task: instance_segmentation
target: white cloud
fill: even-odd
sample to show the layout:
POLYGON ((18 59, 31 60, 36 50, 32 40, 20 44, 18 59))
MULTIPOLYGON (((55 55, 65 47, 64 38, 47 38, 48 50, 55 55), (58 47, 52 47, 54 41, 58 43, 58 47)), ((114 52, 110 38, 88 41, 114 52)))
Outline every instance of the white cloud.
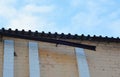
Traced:
POLYGON ((112 22, 108 24, 111 32, 112 33, 118 36, 119 36, 120 32, 120 19, 113 21, 112 22))
POLYGON ((24 6, 19 6, 22 8, 18 9, 14 7, 14 6, 17 0, 10 0, 9 2, 9 0, 5 2, 5 0, 1 0, 0 3, 0 16, 10 19, 16 17, 17 15, 26 13, 31 14, 35 13, 40 14, 42 13, 43 14, 49 13, 47 14, 54 12, 55 8, 55 6, 51 5, 38 5, 30 3, 31 4, 27 4, 24 6))
POLYGON ((21 29, 29 30, 33 30, 33 31, 37 30, 41 30, 50 31, 54 30, 54 28, 55 24, 51 22, 47 21, 46 20, 42 18, 38 18, 34 16, 28 15, 24 14, 26 15, 20 15, 15 19, 11 20, 9 24, 9 25, 11 25, 6 28, 18 29, 23 30, 21 29))
POLYGON ((3 6, 1 7, 0 8, 0 16, 4 17, 5 18, 10 20, 11 18, 16 17, 17 11, 17 10, 11 7, 3 6))
POLYGON ((7 26, 5 27, 9 28, 16 29, 16 28, 22 30, 20 29, 31 30, 35 30, 46 31, 50 31, 54 32, 55 28, 55 23, 51 21, 50 21, 45 17, 47 13, 48 14, 49 14, 53 12, 54 12, 55 8, 55 6, 51 5, 38 5, 30 3, 25 5, 26 6, 20 6, 20 8, 18 9, 14 7, 14 3, 15 4, 17 0, 7 0, 6 4, 5 1, 6 0, 1 0, 0 3, 1 4, 0 7, 0 16, 1 16, 8 20, 6 24, 7 26), (36 15, 33 13, 36 13, 40 15, 36 15), (13 3, 13 7, 12 5, 13 3))
POLYGON ((88 0, 90 1, 83 0, 72 0, 73 1, 73 5, 74 3, 75 2, 76 4, 75 6, 82 8, 84 8, 84 10, 79 11, 77 14, 72 17, 71 22, 72 23, 71 27, 74 31, 78 31, 80 33, 95 34, 97 34, 106 35, 106 33, 108 33, 107 35, 115 36, 115 35, 118 36, 119 36, 120 33, 119 28, 120 22, 119 17, 120 11, 119 11, 120 9, 115 7, 117 6, 117 5, 116 1, 108 0, 96 0, 98 1, 94 0, 88 0), (75 1, 78 1, 76 2, 75 1))
POLYGON ((71 0, 70 3, 71 6, 77 7, 81 5, 83 5, 81 4, 85 1, 79 0, 71 0))
POLYGON ((0 0, 0 16, 5 17, 3 18, 11 19, 9 18, 14 17, 15 14, 16 16, 16 10, 13 6, 15 2, 16 4, 16 0, 0 0))
POLYGON ((39 6, 35 5, 31 4, 33 5, 29 4, 31 5, 26 5, 23 9, 24 12, 28 12, 41 13, 49 13, 54 11, 55 7, 56 6, 49 5, 51 6, 45 6, 47 5, 39 6))
MULTIPOLYGON (((31 29, 35 29, 33 30, 38 29, 39 24, 38 21, 37 17, 32 16, 28 15, 20 15, 16 18, 11 20, 10 21, 9 25, 11 26, 7 26, 13 28, 14 29, 18 28, 19 29, 24 29, 24 28, 28 30, 31 29), (33 27, 33 25, 34 25, 34 26, 33 27)), ((42 22, 40 25, 43 24, 42 22)))
POLYGON ((105 34, 105 32, 110 32, 116 34, 120 32, 119 29, 120 22, 119 18, 120 14, 119 7, 116 2, 117 1, 111 0, 71 0, 67 2, 70 2, 70 5, 63 5, 61 6, 66 8, 62 8, 62 11, 60 11, 61 5, 59 5, 59 2, 54 3, 54 1, 48 0, 50 1, 44 0, 22 0, 20 4, 16 2, 19 0, 0 0, 0 16, 8 20, 6 24, 6 25, 10 25, 6 27, 9 28, 17 29, 15 28, 29 30, 29 29, 33 30, 46 31, 56 32, 55 31, 59 32, 63 32, 68 33, 68 32, 73 33, 75 33, 100 34, 100 33, 105 34), (62 23, 63 28, 60 27, 61 21, 62 23), (19 6, 19 8, 15 7, 15 5, 19 6), (104 30, 102 32, 102 29, 106 29, 104 30), (57 28, 61 28, 61 30, 59 29, 57 28), (71 7, 72 9, 68 8, 71 7), (53 2, 52 4, 50 3, 53 2), (17 5, 18 4, 20 5, 17 5), (56 5, 53 5, 54 4, 56 5), (63 26, 64 25, 66 26, 63 26))
POLYGON ((86 27, 91 28, 98 25, 99 23, 100 25, 101 20, 98 20, 98 17, 93 14, 89 13, 82 12, 78 14, 73 17, 72 21, 74 21, 73 24, 80 25, 84 27, 84 26, 88 26, 86 27), (96 23, 95 21, 96 19, 96 23))
POLYGON ((29 4, 37 4, 42 3, 40 4, 50 2, 52 0, 25 0, 23 1, 29 4))
POLYGON ((7 26, 7 28, 18 29, 22 30, 21 29, 29 30, 33 30, 33 31, 37 30, 42 31, 52 31, 52 33, 55 29, 55 23, 53 22, 48 21, 47 19, 40 16, 35 16, 31 14, 29 14, 25 12, 26 13, 20 14, 18 13, 17 17, 15 17, 15 18, 10 20, 8 24, 10 26, 7 26))
POLYGON ((2 5, 10 6, 15 3, 16 3, 16 0, 0 0, 0 7, 1 5, 4 6, 2 5))

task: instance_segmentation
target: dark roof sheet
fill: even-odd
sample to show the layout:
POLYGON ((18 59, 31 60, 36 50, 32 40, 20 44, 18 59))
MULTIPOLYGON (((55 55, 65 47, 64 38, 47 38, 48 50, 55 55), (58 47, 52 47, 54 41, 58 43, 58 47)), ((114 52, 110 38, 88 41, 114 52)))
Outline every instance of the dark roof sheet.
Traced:
POLYGON ((78 34, 72 35, 70 33, 68 34, 63 34, 65 33, 58 34, 57 32, 53 33, 49 32, 48 33, 35 31, 35 32, 30 31, 32 30, 27 31, 23 30, 19 31, 18 29, 14 30, 11 30, 11 28, 7 29, 2 28, 1 30, 0 28, 0 33, 1 37, 4 36, 12 37, 17 38, 19 38, 33 40, 47 42, 52 43, 56 43, 56 47, 58 43, 59 44, 66 45, 70 46, 83 48, 93 50, 97 49, 96 48, 96 46, 82 44, 69 41, 65 41, 68 40, 72 40, 70 39, 75 40, 80 40, 93 41, 108 42, 115 42, 119 43, 120 42, 120 38, 107 37, 97 36, 93 35, 95 36, 89 36, 91 35, 86 36, 82 34, 83 35, 76 35, 78 34))
POLYGON ((65 33, 58 34, 57 32, 53 33, 50 32, 46 33, 44 31, 42 32, 37 32, 39 31, 32 32, 31 30, 27 31, 23 30, 19 31, 18 29, 14 30, 10 30, 12 29, 10 28, 7 30, 3 28, 1 29, 0 30, 0 34, 4 34, 3 35, 6 33, 19 35, 30 36, 43 38, 58 39, 65 39, 80 40, 94 41, 105 42, 120 42, 120 38, 119 37, 115 38, 113 37, 109 37, 105 36, 107 37, 98 36, 94 35, 95 36, 89 36, 91 35, 85 36, 84 34, 80 35, 74 34, 76 35, 71 35, 70 33, 68 34, 63 34, 65 33))

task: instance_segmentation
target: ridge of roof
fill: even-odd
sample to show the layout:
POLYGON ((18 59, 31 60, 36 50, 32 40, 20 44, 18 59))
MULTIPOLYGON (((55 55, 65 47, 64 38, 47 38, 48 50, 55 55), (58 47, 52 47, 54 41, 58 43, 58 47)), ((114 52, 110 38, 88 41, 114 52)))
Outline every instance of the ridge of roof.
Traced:
POLYGON ((26 36, 27 35, 28 36, 39 37, 43 38, 58 39, 65 39, 80 40, 94 41, 105 42, 118 42, 116 43, 120 42, 120 38, 118 36, 117 38, 111 37, 106 36, 104 37, 100 35, 101 36, 95 36, 97 35, 92 36, 88 35, 86 36, 83 34, 79 35, 77 34, 73 35, 69 33, 67 34, 63 34, 65 33, 58 34, 57 32, 53 33, 50 32, 46 33, 44 31, 40 32, 37 31, 33 32, 31 30, 25 31, 23 28, 21 31, 17 29, 13 30, 11 28, 7 29, 4 28, 0 29, 0 33, 1 35, 5 35, 5 33, 14 34, 18 35, 19 34, 26 36))

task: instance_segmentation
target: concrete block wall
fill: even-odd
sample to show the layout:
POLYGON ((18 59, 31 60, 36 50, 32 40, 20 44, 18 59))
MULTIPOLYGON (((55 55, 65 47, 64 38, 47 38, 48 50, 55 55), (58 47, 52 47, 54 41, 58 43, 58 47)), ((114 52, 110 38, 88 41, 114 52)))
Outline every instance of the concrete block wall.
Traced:
MULTIPOLYGON (((62 45, 58 45, 56 48, 56 44, 54 44, 42 42, 35 41, 38 42, 39 48, 39 58, 41 67, 40 68, 41 77, 79 77, 78 74, 77 59, 76 61, 75 48, 73 47, 66 46, 62 45)), ((87 42, 83 42, 81 43, 89 44, 97 46, 96 51, 93 51, 85 49, 85 52, 88 64, 89 65, 90 77, 120 77, 120 44, 118 43, 109 43, 87 42)), ((29 63, 28 46, 28 42, 32 40, 28 40, 12 38, 5 37, 2 39, 11 39, 15 41, 15 51, 16 55, 14 58, 14 77, 29 77, 29 63)), ((4 55, 3 48, 3 42, 0 42, 0 77, 2 77, 3 63, 3 53, 4 55)))
POLYGON ((97 46, 96 51, 85 50, 86 55, 88 64, 89 65, 89 69, 91 77, 120 77, 120 44, 118 43, 97 43, 96 46, 97 46))
POLYGON ((2 76, 3 71, 2 73, 3 69, 2 71, 3 67, 3 42, 0 42, 0 77, 2 77, 2 76))
POLYGON ((75 54, 74 49, 73 47, 64 46, 58 45, 57 48, 55 44, 44 43, 40 42, 39 45, 40 58, 41 68, 41 77, 78 77, 78 73, 77 66, 76 58, 75 54))
MULTIPOLYGON (((40 71, 41 77, 78 77, 78 72, 76 58, 75 54, 74 47, 65 46, 63 45, 58 45, 56 48, 56 44, 47 43, 43 42, 34 41, 34 42, 38 42, 39 50, 39 55, 40 67, 40 71)), ((5 37, 2 39, 7 40, 14 40, 14 46, 15 44, 14 48, 15 52, 14 61, 14 77, 30 77, 29 70, 30 70, 29 67, 29 53, 28 42, 32 40, 28 40, 12 38, 5 37)), ((2 75, 3 67, 2 69, 3 65, 3 52, 4 54, 3 47, 3 42, 0 42, 1 47, 0 54, 0 77, 4 77, 2 75)))
POLYGON ((28 47, 28 41, 19 39, 15 39, 14 43, 15 47, 14 46, 15 51, 14 62, 14 77, 29 77, 29 58, 28 54, 29 56, 28 47))

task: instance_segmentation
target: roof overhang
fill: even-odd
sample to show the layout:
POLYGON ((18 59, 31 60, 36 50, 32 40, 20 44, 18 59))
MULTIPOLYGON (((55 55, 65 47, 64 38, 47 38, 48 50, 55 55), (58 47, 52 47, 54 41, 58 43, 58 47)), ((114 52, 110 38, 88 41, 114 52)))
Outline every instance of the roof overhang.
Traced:
POLYGON ((16 30, 14 31, 10 29, 9 30, 5 30, 4 28, 0 30, 0 35, 3 36, 11 37, 25 39, 39 41, 45 42, 58 44, 70 46, 74 47, 78 47, 91 50, 95 50, 96 48, 96 46, 89 45, 77 43, 68 41, 60 40, 60 39, 46 38, 38 36, 38 33, 34 33, 36 32, 32 33, 30 30, 29 32, 19 31, 16 30))

